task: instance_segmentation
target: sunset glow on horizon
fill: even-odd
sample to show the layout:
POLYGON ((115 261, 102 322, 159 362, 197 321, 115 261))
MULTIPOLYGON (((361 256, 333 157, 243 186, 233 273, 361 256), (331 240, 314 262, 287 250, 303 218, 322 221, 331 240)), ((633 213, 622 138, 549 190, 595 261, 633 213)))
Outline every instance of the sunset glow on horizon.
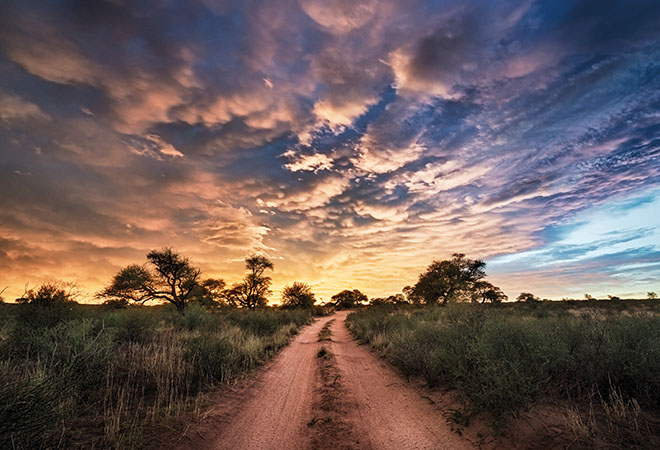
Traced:
POLYGON ((0 12, 0 288, 11 301, 29 287, 54 279, 75 282, 91 298, 124 265, 144 262, 148 251, 171 246, 202 269, 203 275, 237 283, 244 275, 244 257, 254 253, 266 254, 274 262, 272 302, 278 302, 281 288, 295 281, 308 282, 323 301, 344 289, 358 289, 371 297, 398 293, 432 262, 458 252, 487 261, 487 276, 513 300, 522 291, 549 298, 617 295, 640 298, 650 291, 660 292, 660 3, 652 0, 619 2, 577 1, 288 0, 268 1, 29 1, 3 1, 0 12))

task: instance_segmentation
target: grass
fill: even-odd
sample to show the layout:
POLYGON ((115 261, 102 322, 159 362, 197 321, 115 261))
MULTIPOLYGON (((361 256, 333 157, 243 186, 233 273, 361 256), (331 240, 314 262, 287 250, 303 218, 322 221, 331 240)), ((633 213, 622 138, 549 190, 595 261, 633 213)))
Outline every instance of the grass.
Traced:
POLYGON ((192 305, 183 317, 165 307, 136 307, 123 310, 114 310, 97 306, 64 306, 40 307, 0 304, 0 448, 138 448, 157 427, 174 423, 183 415, 200 409, 203 404, 203 394, 217 384, 234 380, 264 362, 286 343, 301 325, 309 322, 312 312, 299 310, 284 311, 268 309, 253 311, 226 309, 210 311, 192 305))
POLYGON ((321 346, 321 347, 317 353, 317 357, 319 358, 328 359, 332 357, 331 353, 325 346, 321 346))
MULTIPOLYGON (((422 377, 429 386, 442 385, 453 389, 469 414, 486 412, 498 418, 525 409, 541 399, 583 402, 599 399, 600 409, 613 417, 624 417, 627 422, 640 409, 660 414, 660 316, 656 315, 660 302, 593 301, 589 302, 544 302, 528 305, 452 305, 448 307, 412 308, 371 308, 352 313, 348 319, 349 327, 358 338, 379 350, 406 376, 422 377)), ((577 430, 585 423, 573 419, 577 430)))
POLYGON ((330 327, 334 321, 334 318, 326 323, 320 331, 318 337, 318 341, 320 342, 325 341, 329 341, 331 340, 332 332, 330 329, 330 327))

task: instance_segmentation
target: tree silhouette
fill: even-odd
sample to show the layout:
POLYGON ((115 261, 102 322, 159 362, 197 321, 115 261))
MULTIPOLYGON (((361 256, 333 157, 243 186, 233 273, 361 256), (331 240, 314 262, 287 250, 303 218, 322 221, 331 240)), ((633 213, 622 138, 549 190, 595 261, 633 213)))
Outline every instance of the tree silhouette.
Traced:
POLYGON ((148 301, 160 300, 172 303, 179 313, 184 313, 186 304, 197 285, 201 270, 192 266, 188 259, 175 252, 170 248, 165 248, 161 250, 153 250, 147 254, 147 258, 149 267, 133 264, 121 269, 113 278, 111 284, 98 294, 99 297, 113 299, 122 299, 133 302, 144 303, 148 301))
POLYGON ((525 293, 523 292, 518 296, 516 300, 520 302, 535 302, 539 300, 539 298, 530 293, 525 293))
POLYGON ((16 299, 16 303, 27 304, 43 307, 58 306, 76 303, 75 298, 79 295, 74 284, 67 283, 56 281, 58 282, 48 282, 43 284, 36 289, 27 289, 21 298, 16 299))
POLYGON ((395 305, 404 304, 408 303, 404 294, 394 294, 396 295, 391 295, 387 297, 380 297, 372 298, 369 303, 372 306, 395 305))
POLYGON ((300 282, 294 282, 291 286, 287 286, 283 289, 282 296, 282 306, 289 308, 302 307, 304 308, 313 306, 315 302, 315 296, 308 284, 300 282))
POLYGON ((356 289, 354 290, 345 290, 340 292, 336 294, 331 297, 332 303, 336 307, 340 309, 347 309, 352 308, 364 302, 365 304, 368 300, 368 297, 356 289))
POLYGON ((434 261, 429 265, 424 273, 420 274, 417 284, 412 289, 413 296, 422 299, 424 303, 429 304, 440 302, 444 305, 448 302, 467 299, 470 295, 475 283, 479 281, 485 277, 485 263, 480 260, 473 260, 466 258, 464 254, 457 253, 452 255, 452 260, 434 261))
POLYGON ((403 287, 402 291, 408 303, 417 304, 422 303, 423 299, 416 293, 414 287, 409 285, 404 287, 403 287))
POLYGON ((226 304, 224 292, 226 284, 223 279, 213 279, 209 278, 196 285, 191 294, 189 301, 207 307, 214 307, 226 304))
POLYGON ((267 298, 271 293, 270 288, 271 278, 264 275, 265 271, 274 269, 274 265, 267 257, 260 255, 254 255, 249 257, 245 260, 248 273, 243 282, 235 284, 229 289, 225 291, 224 295, 229 304, 236 306, 241 306, 252 310, 258 306, 265 306, 267 303, 267 298))
POLYGON ((471 299, 473 303, 483 303, 487 302, 495 303, 499 303, 508 299, 508 297, 503 293, 499 287, 495 286, 489 282, 484 280, 481 280, 474 283, 472 288, 471 299))

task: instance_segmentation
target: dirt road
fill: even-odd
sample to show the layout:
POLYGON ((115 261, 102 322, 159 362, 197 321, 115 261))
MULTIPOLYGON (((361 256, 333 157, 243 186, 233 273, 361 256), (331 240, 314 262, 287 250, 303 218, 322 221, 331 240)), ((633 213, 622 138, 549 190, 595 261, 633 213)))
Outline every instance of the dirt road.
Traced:
POLYGON ((308 326, 273 360, 242 385, 220 393, 216 405, 205 420, 193 427, 173 448, 182 449, 269 449, 278 450, 297 449, 455 449, 472 448, 469 443, 450 431, 442 412, 407 384, 389 367, 366 348, 357 344, 351 337, 345 327, 346 312, 338 312, 332 316, 320 319, 308 326), (330 323, 332 340, 318 343, 318 334, 326 323, 330 323), (331 351, 332 357, 324 360, 316 356, 322 344, 331 351))
POLYGON ((465 449, 473 447, 459 436, 451 432, 441 411, 411 387, 383 361, 379 359, 364 346, 360 346, 353 340, 345 326, 345 319, 349 312, 336 312, 337 319, 332 323, 331 330, 333 334, 330 348, 335 357, 338 370, 343 379, 342 384, 348 396, 353 399, 357 407, 349 412, 347 419, 351 421, 357 435, 363 436, 373 449, 465 449))

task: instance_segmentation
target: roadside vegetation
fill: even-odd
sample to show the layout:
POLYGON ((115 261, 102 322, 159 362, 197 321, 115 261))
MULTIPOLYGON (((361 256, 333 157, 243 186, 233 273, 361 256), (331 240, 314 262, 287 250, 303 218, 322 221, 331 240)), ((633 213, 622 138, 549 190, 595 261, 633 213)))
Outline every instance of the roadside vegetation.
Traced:
POLYGON ((225 308, 211 311, 199 305, 189 306, 185 315, 177 314, 172 307, 134 307, 123 309, 62 303, 50 306, 0 304, 0 448, 138 448, 154 427, 175 423, 178 416, 199 410, 204 404, 203 394, 217 384, 232 381, 266 361, 275 351, 285 345, 298 328, 311 319, 312 310, 283 310, 265 309, 254 311, 225 308))
POLYGON ((0 302, 0 448, 21 449, 80 448, 142 448, 160 430, 181 427, 183 418, 202 411, 205 406, 205 394, 219 384, 233 381, 266 361, 315 315, 327 314, 331 308, 313 306, 314 295, 306 284, 296 282, 290 294, 302 301, 280 308, 266 307, 271 279, 264 272, 274 266, 266 257, 257 255, 246 258, 247 274, 244 281, 226 288, 223 279, 202 279, 201 272, 186 258, 168 248, 150 252, 144 265, 132 264, 120 270, 97 296, 104 305, 84 305, 76 303, 81 297, 74 285, 58 282, 47 283, 27 291, 12 304, 0 302))
MULTIPOLYGON (((149 252, 146 263, 125 266, 96 297, 103 305, 82 305, 76 286, 55 281, 27 291, 13 303, 5 303, 0 290, 0 448, 22 449, 71 448, 141 448, 163 429, 176 429, 205 408, 205 394, 221 383, 230 383, 266 361, 315 315, 326 315, 335 309, 356 309, 348 318, 348 326, 361 341, 371 344, 407 377, 420 377, 429 385, 451 388, 462 406, 454 411, 454 419, 462 423, 479 414, 489 414, 500 429, 508 418, 543 401, 561 404, 576 443, 591 446, 598 435, 610 445, 655 446, 660 430, 660 362, 660 304, 654 291, 647 294, 648 300, 628 301, 612 295, 608 300, 597 300, 587 293, 581 301, 544 302, 531 293, 522 293, 510 303, 500 289, 486 280, 485 263, 455 253, 450 260, 434 261, 419 277, 417 284, 404 287, 400 294, 370 299, 357 289, 340 291, 326 305, 318 306, 310 285, 296 281, 282 290, 281 307, 268 307, 273 263, 263 255, 247 256, 245 280, 228 287, 222 279, 204 278, 199 268, 170 248, 149 252)), ((329 322, 319 333, 319 341, 330 340, 329 322)), ((318 356, 325 359, 332 357, 323 345, 318 356)))
POLYGON ((653 292, 647 293, 647 300, 623 300, 613 295, 607 300, 597 300, 587 293, 582 300, 543 301, 531 293, 521 293, 515 302, 504 302, 506 297, 499 288, 486 281, 485 264, 478 260, 470 260, 456 253, 450 260, 435 261, 421 274, 416 285, 403 288, 403 293, 384 298, 372 299, 370 308, 360 308, 348 316, 348 326, 357 338, 375 348, 406 376, 422 378, 430 388, 438 386, 452 390, 460 406, 453 413, 454 420, 464 424, 477 415, 489 415, 496 430, 504 430, 508 419, 540 403, 559 405, 565 416, 564 424, 573 435, 575 445, 593 446, 608 445, 642 448, 660 443, 660 303, 653 292))
POLYGON ((468 304, 452 304, 447 307, 385 307, 364 309, 351 314, 348 319, 350 329, 361 340, 372 345, 406 376, 420 377, 430 386, 441 386, 453 389, 462 406, 455 414, 460 422, 479 413, 489 413, 501 427, 507 418, 540 402, 564 405, 576 439, 587 441, 595 436, 607 436, 611 443, 645 447, 651 437, 649 427, 656 427, 655 436, 660 435, 656 421, 645 421, 645 413, 660 418, 660 318, 658 301, 600 301, 598 306, 573 302, 541 302, 533 305, 525 304, 480 305, 468 304))

